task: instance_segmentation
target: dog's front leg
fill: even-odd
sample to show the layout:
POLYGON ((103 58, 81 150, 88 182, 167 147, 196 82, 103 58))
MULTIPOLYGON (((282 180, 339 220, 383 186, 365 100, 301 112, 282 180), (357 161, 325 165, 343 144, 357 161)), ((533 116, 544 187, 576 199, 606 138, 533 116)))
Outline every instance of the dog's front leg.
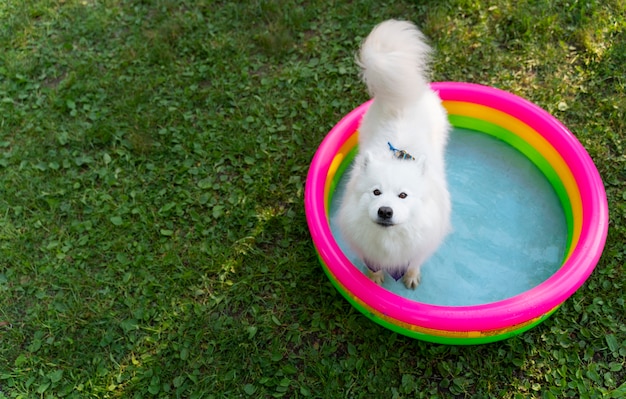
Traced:
POLYGON ((403 280, 406 287, 410 289, 415 289, 419 284, 421 280, 421 264, 412 262, 407 270, 404 275, 403 280))
POLYGON ((384 272, 383 270, 379 270, 375 272, 371 270, 368 269, 368 277, 374 282, 379 285, 382 285, 384 281, 384 272))

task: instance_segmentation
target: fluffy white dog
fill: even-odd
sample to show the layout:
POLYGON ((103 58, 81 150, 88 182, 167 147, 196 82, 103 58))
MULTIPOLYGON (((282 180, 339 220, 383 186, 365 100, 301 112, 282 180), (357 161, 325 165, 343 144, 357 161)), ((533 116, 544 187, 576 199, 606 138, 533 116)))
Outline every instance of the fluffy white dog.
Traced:
POLYGON ((386 271, 396 280, 402 277, 407 288, 414 288, 420 283, 420 267, 437 249, 450 229, 451 204, 446 182, 444 156, 450 125, 438 94, 431 90, 427 76, 430 49, 421 32, 410 22, 389 20, 376 26, 363 43, 357 61, 362 70, 362 78, 374 100, 361 122, 359 130, 359 150, 338 215, 338 223, 344 238, 368 267, 370 279, 381 285, 386 271))

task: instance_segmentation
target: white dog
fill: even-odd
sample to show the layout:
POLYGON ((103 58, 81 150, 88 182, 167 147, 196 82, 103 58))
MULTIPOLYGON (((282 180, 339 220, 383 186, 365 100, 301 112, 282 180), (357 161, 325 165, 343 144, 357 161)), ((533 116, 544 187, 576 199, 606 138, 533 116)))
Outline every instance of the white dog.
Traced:
POLYGON ((381 285, 386 271, 396 280, 403 276, 407 288, 414 288, 420 283, 420 267, 437 249, 450 229, 451 204, 445 176, 444 153, 450 127, 445 110, 438 95, 430 89, 427 74, 430 49, 421 33, 411 22, 388 20, 375 27, 363 43, 357 61, 362 70, 362 78, 374 100, 362 120, 359 129, 359 150, 338 215, 338 223, 344 238, 368 267, 370 279, 381 285))

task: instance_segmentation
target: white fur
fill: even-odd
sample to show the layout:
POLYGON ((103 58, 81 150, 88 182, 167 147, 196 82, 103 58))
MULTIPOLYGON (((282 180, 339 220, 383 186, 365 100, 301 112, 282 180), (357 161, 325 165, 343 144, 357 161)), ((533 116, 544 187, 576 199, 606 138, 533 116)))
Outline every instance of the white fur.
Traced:
POLYGON ((420 283, 420 267, 437 249, 450 229, 450 199, 446 181, 444 155, 449 129, 447 115, 439 97, 428 85, 427 72, 430 49, 421 33, 411 22, 388 20, 376 26, 362 44, 357 62, 362 69, 362 76, 374 100, 361 122, 359 129, 359 150, 338 215, 338 223, 344 237, 359 257, 369 264, 382 268, 377 272, 370 272, 370 277, 379 284, 384 280, 383 270, 389 272, 400 268, 405 269, 404 282, 407 287, 414 288, 420 283), (413 156, 416 160, 401 160, 394 157, 387 142, 413 156), (381 208, 384 212, 391 209, 394 216, 383 221, 379 215, 381 208), (383 222, 391 225, 383 227, 383 222))

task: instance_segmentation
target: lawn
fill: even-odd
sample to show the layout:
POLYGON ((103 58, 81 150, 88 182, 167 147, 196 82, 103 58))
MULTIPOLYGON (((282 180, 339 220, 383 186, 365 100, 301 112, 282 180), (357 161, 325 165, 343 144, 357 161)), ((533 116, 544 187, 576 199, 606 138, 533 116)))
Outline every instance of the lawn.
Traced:
POLYGON ((626 308, 624 299, 626 250, 626 1, 591 1, 478 0, 408 1, 247 0, 236 2, 209 0, 3 0, 0 4, 0 398, 270 398, 626 398, 626 308), (589 280, 545 322, 516 338, 481 346, 446 346, 413 340, 379 326, 358 312, 334 289, 319 264, 305 222, 302 191, 310 160, 325 134, 345 114, 368 98, 353 60, 360 42, 376 23, 391 17, 414 20, 431 40, 435 53, 432 68, 433 80, 469 81, 495 86, 531 100, 564 122, 588 150, 603 178, 608 196, 611 222, 604 254, 589 280))

